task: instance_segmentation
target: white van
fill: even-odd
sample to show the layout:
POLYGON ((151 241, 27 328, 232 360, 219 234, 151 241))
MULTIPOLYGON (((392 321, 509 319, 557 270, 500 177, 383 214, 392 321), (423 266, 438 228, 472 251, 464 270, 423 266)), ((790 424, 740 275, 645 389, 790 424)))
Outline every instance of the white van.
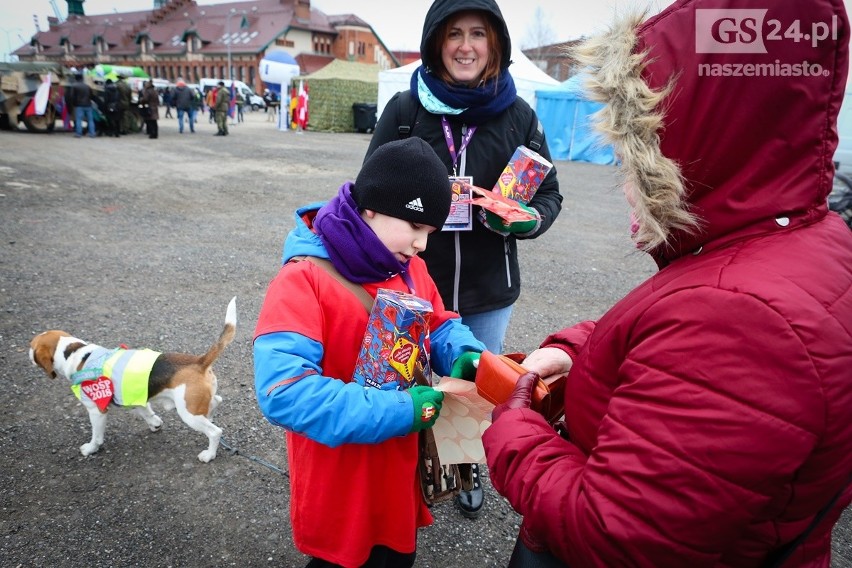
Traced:
MULTIPOLYGON (((248 85, 243 82, 238 80, 234 80, 235 89, 239 91, 243 96, 247 104, 251 106, 252 110, 256 110, 265 108, 265 103, 262 97, 256 94, 248 85)), ((217 87, 220 81, 224 82, 229 87, 231 82, 228 80, 213 78, 202 78, 198 81, 204 95, 209 90, 217 87)))

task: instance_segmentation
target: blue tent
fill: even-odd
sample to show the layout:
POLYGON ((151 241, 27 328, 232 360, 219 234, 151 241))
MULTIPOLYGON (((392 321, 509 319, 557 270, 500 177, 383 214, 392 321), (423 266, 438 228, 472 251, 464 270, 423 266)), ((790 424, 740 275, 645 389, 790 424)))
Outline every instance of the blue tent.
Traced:
POLYGON ((592 126, 591 115, 603 106, 599 103, 590 101, 582 94, 582 75, 575 75, 555 88, 536 90, 537 103, 535 109, 545 131, 552 159, 560 160, 584 161, 599 164, 616 164, 616 159, 611 146, 602 144, 592 126))

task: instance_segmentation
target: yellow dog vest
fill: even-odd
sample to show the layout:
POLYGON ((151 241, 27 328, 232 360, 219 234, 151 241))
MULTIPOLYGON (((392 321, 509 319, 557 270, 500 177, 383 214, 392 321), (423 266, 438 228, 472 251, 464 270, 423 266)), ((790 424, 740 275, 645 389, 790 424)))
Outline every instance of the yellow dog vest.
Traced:
POLYGON ((99 346, 88 358, 83 368, 72 375, 72 390, 79 400, 83 394, 80 384, 85 381, 106 377, 112 382, 113 402, 120 406, 144 406, 148 400, 148 382, 154 362, 162 354, 148 349, 134 350, 120 349, 110 350, 99 346))

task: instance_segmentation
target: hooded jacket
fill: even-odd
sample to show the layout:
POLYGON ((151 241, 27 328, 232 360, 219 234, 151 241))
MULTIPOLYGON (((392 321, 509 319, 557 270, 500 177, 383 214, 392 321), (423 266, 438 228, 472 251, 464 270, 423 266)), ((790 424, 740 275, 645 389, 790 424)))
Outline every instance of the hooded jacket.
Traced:
MULTIPOLYGON (((322 203, 302 207, 295 213, 295 227, 286 238, 283 257, 284 266, 270 284, 258 318, 254 346, 255 387, 259 407, 269 422, 287 429, 287 452, 290 469, 290 514, 295 544, 301 552, 347 567, 365 564, 373 545, 384 545, 403 553, 415 552, 417 528, 433 522, 417 481, 418 436, 410 432, 413 420, 412 398, 404 392, 363 387, 351 379, 368 321, 368 314, 358 297, 323 269, 310 262, 288 262, 295 256, 330 257, 320 238, 312 229, 313 220, 322 203)), ((485 350, 455 313, 446 311, 421 258, 411 258, 407 271, 419 295, 433 305, 428 343, 431 368, 440 376, 449 376, 453 363, 462 352, 485 350)), ((362 285, 373 298, 380 287, 410 292, 400 274, 387 280, 362 285)))
MULTIPOLYGON (((560 213, 562 200, 554 167, 548 174, 530 204, 541 216, 541 221, 535 229, 526 234, 503 236, 488 229, 477 219, 480 207, 474 207, 472 231, 439 231, 430 235, 427 249, 422 255, 446 305, 463 316, 495 310, 512 305, 520 295, 521 280, 516 239, 536 238, 547 231, 560 213)), ((467 148, 459 158, 458 176, 472 176, 474 185, 491 190, 519 144, 528 145, 539 122, 536 114, 523 99, 517 98, 514 104, 497 117, 478 126, 467 148)), ((412 97, 409 90, 391 97, 377 124, 364 161, 382 144, 399 138, 399 125, 409 125, 409 118, 414 117, 410 134, 426 141, 447 166, 448 175, 453 173, 453 164, 441 124, 441 116, 427 112, 418 102, 412 101, 413 112, 408 116, 401 116, 399 97, 412 97)), ((497 5, 493 0, 435 0, 424 21, 420 52, 423 66, 427 68, 435 64, 431 59, 429 46, 439 25, 454 14, 466 10, 480 10, 486 12, 498 31, 502 42, 501 69, 510 67, 511 42, 508 29, 497 5)), ((447 115, 456 149, 460 148, 464 123, 456 117, 447 115)), ((546 138, 538 151, 545 159, 551 160, 546 138)))
POLYGON ((547 548, 573 568, 592 566, 759 566, 769 554, 798 537, 822 508, 843 491, 827 516, 794 552, 784 567, 828 567, 832 526, 852 497, 848 484, 852 455, 852 234, 825 203, 832 181, 837 119, 847 76, 849 25, 842 0, 775 1, 739 0, 681 0, 642 24, 642 17, 626 18, 603 36, 587 41, 578 54, 588 69, 590 96, 606 104, 599 127, 621 156, 625 180, 635 188, 638 243, 654 257, 661 269, 597 320, 551 334, 541 346, 561 348, 573 357, 564 399, 567 439, 560 438, 534 411, 507 410, 483 435, 492 483, 524 517, 521 536, 529 546, 547 548), (783 34, 795 24, 801 31, 830 30, 822 41, 783 34))

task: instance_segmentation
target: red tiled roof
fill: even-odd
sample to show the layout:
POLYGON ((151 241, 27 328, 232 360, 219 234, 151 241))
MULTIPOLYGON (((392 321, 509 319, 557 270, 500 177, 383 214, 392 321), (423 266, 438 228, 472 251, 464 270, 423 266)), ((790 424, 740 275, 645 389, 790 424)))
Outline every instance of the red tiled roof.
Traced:
POLYGON ((330 55, 303 54, 305 53, 299 55, 295 58, 299 66, 302 75, 309 75, 321 69, 336 59, 330 55))

